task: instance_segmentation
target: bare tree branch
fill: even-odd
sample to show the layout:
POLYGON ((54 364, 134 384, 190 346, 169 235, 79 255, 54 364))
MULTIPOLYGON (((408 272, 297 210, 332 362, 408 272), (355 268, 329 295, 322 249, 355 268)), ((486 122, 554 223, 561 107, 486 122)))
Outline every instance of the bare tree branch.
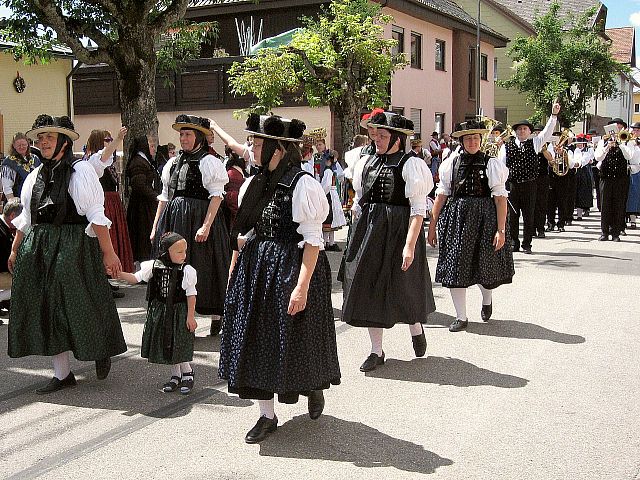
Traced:
POLYGON ((121 8, 119 8, 120 4, 119 2, 114 2, 110 0, 83 0, 88 4, 94 5, 100 7, 106 10, 112 16, 117 18, 121 16, 123 12, 121 8))
POLYGON ((184 17, 189 1, 190 0, 172 0, 171 4, 152 22, 150 26, 154 30, 156 35, 165 33, 170 26, 171 25, 184 17))

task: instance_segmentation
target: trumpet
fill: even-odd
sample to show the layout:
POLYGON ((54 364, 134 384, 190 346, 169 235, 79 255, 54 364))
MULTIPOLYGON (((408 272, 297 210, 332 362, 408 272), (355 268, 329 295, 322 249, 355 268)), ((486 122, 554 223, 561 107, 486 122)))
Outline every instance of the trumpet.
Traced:
POLYGON ((603 136, 604 142, 613 141, 617 144, 626 143, 630 141, 636 141, 640 140, 640 137, 635 135, 627 129, 623 129, 616 133, 612 134, 607 134, 603 136))
POLYGON ((491 132, 496 126, 500 125, 500 121, 483 116, 479 117, 479 121, 483 123, 485 127, 489 132, 483 136, 480 150, 486 153, 491 157, 497 157, 498 155, 501 144, 498 140, 502 140, 504 142, 513 135, 512 127, 506 124, 504 132, 496 137, 491 137, 491 132))
POLYGON ((562 131, 557 144, 553 147, 555 152, 552 168, 553 173, 558 176, 564 176, 568 174, 570 170, 569 159, 569 153, 566 148, 566 144, 570 138, 576 137, 570 129, 567 128, 562 131))

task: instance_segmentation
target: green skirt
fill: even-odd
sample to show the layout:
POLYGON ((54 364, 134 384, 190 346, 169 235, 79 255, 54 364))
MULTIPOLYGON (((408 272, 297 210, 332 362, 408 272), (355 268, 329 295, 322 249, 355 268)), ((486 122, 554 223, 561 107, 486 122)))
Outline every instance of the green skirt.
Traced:
POLYGON ((186 324, 187 314, 187 307, 186 303, 178 303, 174 305, 174 313, 172 321, 173 333, 173 350, 170 358, 165 358, 164 353, 163 344, 164 326, 163 321, 166 309, 166 305, 154 299, 149 305, 142 339, 141 356, 148 359, 152 363, 173 365, 178 363, 191 361, 193 357, 195 333, 189 332, 186 324))
POLYGON ((86 225, 68 224, 57 226, 50 224, 41 224, 33 227, 23 240, 18 253, 13 280, 8 342, 8 353, 10 357, 21 357, 29 355, 51 356, 70 350, 78 360, 93 361, 121 354, 127 350, 118 314, 107 279, 97 238, 88 237, 85 232, 86 225))

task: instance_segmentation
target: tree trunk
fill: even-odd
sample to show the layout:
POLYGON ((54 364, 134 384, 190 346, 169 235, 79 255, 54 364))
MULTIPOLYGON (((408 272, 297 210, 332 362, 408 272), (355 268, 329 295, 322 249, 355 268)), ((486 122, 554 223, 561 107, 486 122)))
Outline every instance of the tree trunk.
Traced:
POLYGON ((154 39, 142 28, 131 34, 131 38, 123 39, 121 46, 114 54, 114 62, 116 77, 118 84, 122 124, 128 128, 128 133, 124 143, 125 163, 128 159, 127 152, 134 138, 146 135, 151 135, 157 139, 158 125, 156 102, 156 70, 157 60, 154 47, 154 39), (141 57, 141 51, 145 53, 141 57))
POLYGON ((339 118, 340 122, 341 138, 334 140, 334 148, 341 144, 342 154, 349 149, 355 135, 359 134, 359 124, 360 114, 362 110, 366 105, 365 104, 359 105, 352 94, 347 93, 341 96, 340 101, 336 104, 331 106, 331 110, 339 118))

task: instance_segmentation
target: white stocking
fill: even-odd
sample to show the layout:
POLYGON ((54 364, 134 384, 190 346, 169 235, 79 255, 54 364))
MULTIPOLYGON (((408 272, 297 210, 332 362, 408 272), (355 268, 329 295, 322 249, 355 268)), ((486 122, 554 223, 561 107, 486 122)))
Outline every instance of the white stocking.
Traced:
POLYGON ((182 364, 173 364, 175 365, 171 365, 171 376, 175 376, 176 377, 181 378, 181 369, 180 365, 182 364))
POLYGON ((417 322, 409 326, 411 336, 413 336, 420 335, 422 332, 422 327, 420 322, 417 322))
POLYGON ((478 285, 482 294, 483 299, 482 300, 482 305, 491 305, 492 303, 492 290, 487 289, 482 286, 483 285, 478 285))
POLYGON ((69 351, 63 352, 53 356, 52 359, 54 371, 54 375, 58 380, 63 380, 70 374, 70 368, 69 351))
POLYGON ((189 362, 183 362, 179 364, 181 372, 183 375, 187 373, 192 373, 192 368, 189 362))
POLYGON ((463 320, 463 321, 467 319, 466 310, 466 288, 451 288, 450 291, 456 312, 456 316, 458 320, 463 320))
POLYGON ((260 416, 263 416, 269 419, 273 419, 275 415, 274 408, 274 400, 273 398, 269 400, 258 400, 260 411, 260 416))
POLYGON ((382 352, 383 328, 368 328, 369 333, 371 342, 371 353, 374 353, 379 356, 382 356, 382 352))

